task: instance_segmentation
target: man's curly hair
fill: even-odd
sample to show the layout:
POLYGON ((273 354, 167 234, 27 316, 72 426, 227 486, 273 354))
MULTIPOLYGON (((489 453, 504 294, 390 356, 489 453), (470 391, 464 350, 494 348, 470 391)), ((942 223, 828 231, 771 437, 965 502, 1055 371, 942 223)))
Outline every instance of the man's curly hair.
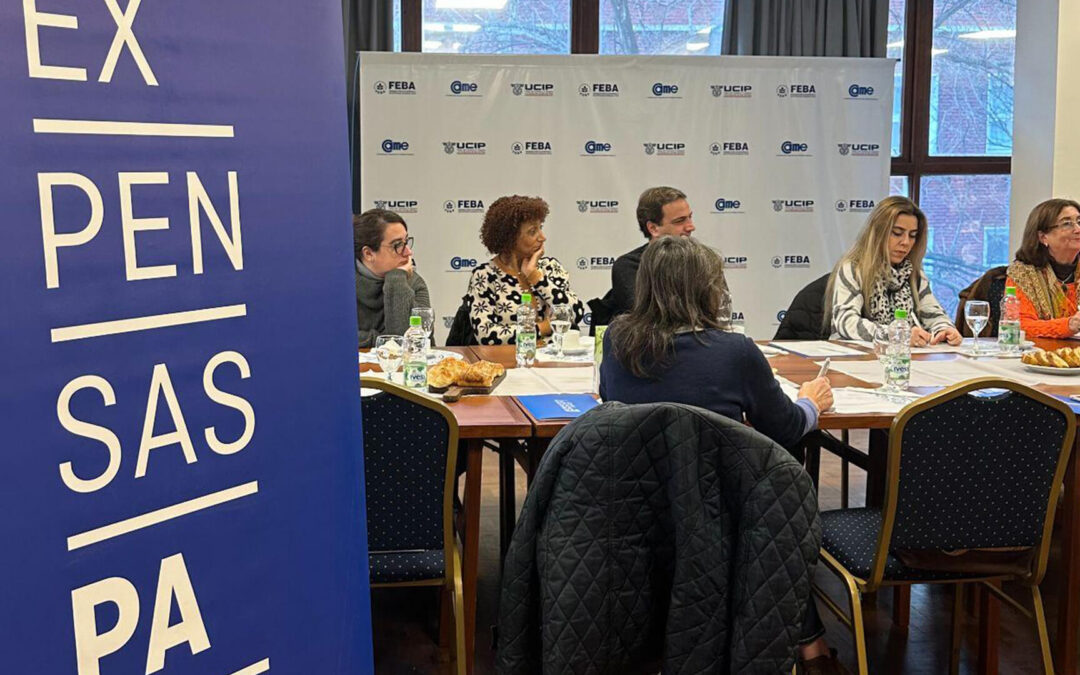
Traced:
POLYGON ((485 215, 481 229, 480 238, 485 247, 494 255, 504 254, 513 250, 522 224, 536 220, 544 222, 549 212, 548 204, 542 198, 513 195, 498 198, 489 207, 485 215))

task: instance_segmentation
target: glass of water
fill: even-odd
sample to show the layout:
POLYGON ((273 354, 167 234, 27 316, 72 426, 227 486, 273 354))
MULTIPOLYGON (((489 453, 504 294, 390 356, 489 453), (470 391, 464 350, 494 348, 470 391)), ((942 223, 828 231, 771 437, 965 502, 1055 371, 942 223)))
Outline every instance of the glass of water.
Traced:
POLYGON ((965 320, 973 336, 973 356, 979 356, 980 352, 979 343, 979 336, 982 330, 989 321, 990 311, 989 302, 975 300, 973 301, 967 301, 965 305, 965 320))
POLYGON ((411 316, 419 316, 421 319, 421 326, 427 335, 427 336, 430 341, 432 335, 434 323, 434 311, 432 308, 418 307, 413 307, 411 310, 411 316))
POLYGON ((556 347, 556 358, 560 359, 564 358, 564 337, 567 331, 570 329, 573 317, 573 308, 568 304, 559 304, 552 307, 551 325, 553 333, 553 337, 556 347))
POLYGON ((388 382, 393 382, 393 375, 398 369, 402 362, 404 353, 403 346, 402 337, 394 335, 383 335, 377 337, 376 342, 375 353, 381 369, 387 376, 388 382))

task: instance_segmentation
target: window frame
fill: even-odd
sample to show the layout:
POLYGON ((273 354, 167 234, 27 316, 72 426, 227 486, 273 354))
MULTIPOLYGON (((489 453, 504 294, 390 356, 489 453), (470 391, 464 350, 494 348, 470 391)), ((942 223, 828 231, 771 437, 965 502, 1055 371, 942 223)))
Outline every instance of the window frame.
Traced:
MULTIPOLYGON (((570 54, 599 54, 599 22, 600 0, 571 0, 571 35, 570 54)), ((422 42, 423 0, 401 0, 401 29, 402 35, 401 44, 403 52, 422 52, 422 42)))

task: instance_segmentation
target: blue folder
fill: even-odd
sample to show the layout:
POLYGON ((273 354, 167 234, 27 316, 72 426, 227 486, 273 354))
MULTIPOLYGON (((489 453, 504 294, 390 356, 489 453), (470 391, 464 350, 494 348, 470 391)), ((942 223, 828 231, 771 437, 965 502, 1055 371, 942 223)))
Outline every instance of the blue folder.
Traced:
POLYGON ((532 415, 536 420, 573 419, 599 404, 593 396, 586 394, 549 394, 547 395, 537 395, 519 396, 518 399, 521 403, 532 415))

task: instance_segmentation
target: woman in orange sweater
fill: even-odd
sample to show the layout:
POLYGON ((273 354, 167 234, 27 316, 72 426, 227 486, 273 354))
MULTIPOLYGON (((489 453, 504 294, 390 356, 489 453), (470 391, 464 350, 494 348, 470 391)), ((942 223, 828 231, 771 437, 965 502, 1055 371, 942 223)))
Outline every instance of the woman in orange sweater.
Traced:
POLYGON ((1016 287, 1021 310, 1021 329, 1030 337, 1064 338, 1080 333, 1080 316, 1077 299, 1077 279, 1080 275, 1080 203, 1066 199, 1050 199, 1036 206, 1029 215, 1025 228, 1021 245, 1016 254, 1016 260, 1009 265, 1007 284, 1016 287))

